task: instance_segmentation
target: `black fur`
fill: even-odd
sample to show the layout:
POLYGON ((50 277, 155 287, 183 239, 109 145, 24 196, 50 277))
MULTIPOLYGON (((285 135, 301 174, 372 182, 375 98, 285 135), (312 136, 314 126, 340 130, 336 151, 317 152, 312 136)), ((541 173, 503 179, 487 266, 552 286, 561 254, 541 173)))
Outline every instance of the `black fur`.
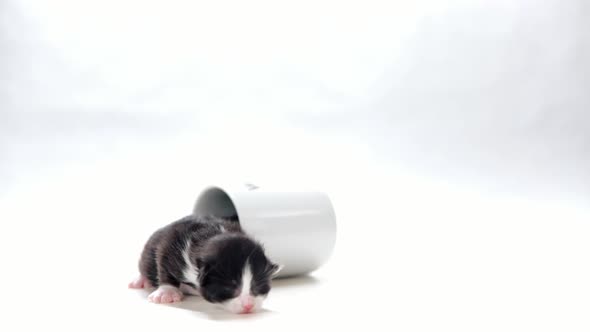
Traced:
POLYGON ((140 259, 139 266, 140 273, 148 279, 151 284, 156 287, 162 284, 178 287, 182 284, 186 284, 199 290, 203 297, 210 302, 223 302, 239 295, 241 287, 249 287, 250 285, 241 286, 241 276, 246 262, 250 262, 253 278, 251 288, 253 296, 267 294, 270 290, 270 280, 273 274, 277 271, 278 267, 269 261, 265 255, 263 247, 244 233, 235 219, 222 219, 211 217, 203 217, 187 216, 158 230, 150 237, 145 246, 140 259), (198 280, 186 280, 183 273, 187 266, 182 254, 188 243, 189 247, 189 258, 192 265, 197 267, 199 276, 198 280))

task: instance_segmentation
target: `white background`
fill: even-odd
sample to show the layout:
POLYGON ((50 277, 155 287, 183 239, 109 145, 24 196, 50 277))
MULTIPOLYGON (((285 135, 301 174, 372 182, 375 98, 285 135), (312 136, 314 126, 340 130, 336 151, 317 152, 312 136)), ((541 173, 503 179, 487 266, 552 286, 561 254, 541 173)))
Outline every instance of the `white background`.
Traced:
POLYGON ((263 330, 368 328, 392 331, 588 331, 590 327, 590 20, 590 7, 585 0, 439 1, 235 1, 65 1, 5 0, 0 3, 0 234, 2 330, 49 329, 101 330, 240 329, 242 324, 263 330), (262 314, 243 316, 224 314, 195 297, 176 307, 147 304, 146 293, 125 289, 136 272, 137 259, 144 241, 155 228, 188 214, 201 186, 220 181, 250 182, 278 186, 312 186, 331 195, 338 219, 338 240, 332 260, 309 277, 277 281, 262 314))

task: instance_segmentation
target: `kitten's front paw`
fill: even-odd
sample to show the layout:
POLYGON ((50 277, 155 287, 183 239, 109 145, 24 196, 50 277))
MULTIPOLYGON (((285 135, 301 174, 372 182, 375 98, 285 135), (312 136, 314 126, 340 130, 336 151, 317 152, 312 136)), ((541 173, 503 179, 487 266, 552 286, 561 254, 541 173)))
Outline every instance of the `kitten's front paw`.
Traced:
POLYGON ((180 302, 183 296, 182 292, 178 288, 168 285, 162 285, 147 297, 149 301, 155 303, 169 303, 180 302))
POLYGON ((143 276, 141 275, 139 276, 128 284, 128 287, 134 289, 140 289, 147 288, 151 288, 151 285, 149 281, 143 276))

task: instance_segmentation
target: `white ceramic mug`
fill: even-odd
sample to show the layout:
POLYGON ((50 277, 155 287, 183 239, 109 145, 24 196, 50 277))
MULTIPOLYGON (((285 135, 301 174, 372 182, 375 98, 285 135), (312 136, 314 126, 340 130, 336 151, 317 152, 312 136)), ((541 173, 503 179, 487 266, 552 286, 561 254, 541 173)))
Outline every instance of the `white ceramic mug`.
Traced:
POLYGON ((203 190, 196 201, 193 213, 197 215, 211 215, 219 217, 228 217, 237 216, 243 230, 264 245, 268 257, 274 262, 283 266, 277 277, 287 277, 309 273, 322 265, 330 256, 334 248, 336 236, 336 222, 333 207, 327 195, 319 192, 306 192, 265 190, 250 184, 242 186, 232 187, 210 186, 203 190))

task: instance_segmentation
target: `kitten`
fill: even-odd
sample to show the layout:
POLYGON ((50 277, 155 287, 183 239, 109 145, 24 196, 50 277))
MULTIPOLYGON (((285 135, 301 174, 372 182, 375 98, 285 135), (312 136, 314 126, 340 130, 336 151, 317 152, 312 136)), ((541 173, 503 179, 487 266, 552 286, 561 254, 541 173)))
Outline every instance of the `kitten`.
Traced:
POLYGON ((280 270, 279 266, 273 263, 267 258, 261 245, 243 232, 237 221, 208 217, 187 216, 156 231, 145 244, 139 263, 140 276, 129 284, 130 288, 157 288, 147 298, 153 303, 170 303, 182 301, 183 293, 201 295, 208 302, 220 304, 226 309, 234 313, 248 313, 259 310, 271 287, 270 280, 280 270))

